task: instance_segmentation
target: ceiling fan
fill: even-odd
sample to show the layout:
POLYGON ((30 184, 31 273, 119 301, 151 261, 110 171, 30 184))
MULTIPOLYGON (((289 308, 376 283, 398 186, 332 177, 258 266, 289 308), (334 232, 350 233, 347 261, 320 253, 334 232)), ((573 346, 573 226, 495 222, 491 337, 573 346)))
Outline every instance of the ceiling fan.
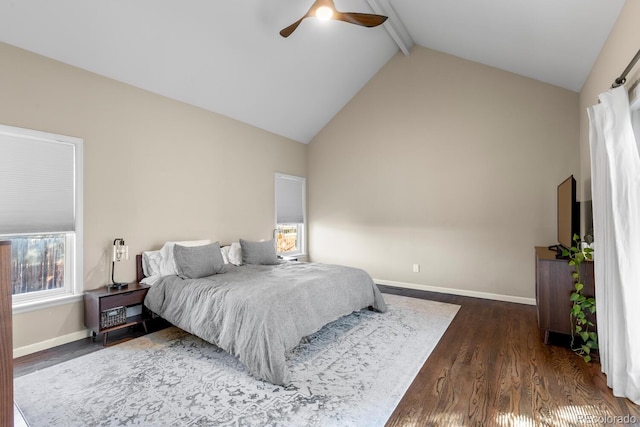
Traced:
POLYGON ((387 20, 387 16, 363 13, 341 12, 336 9, 333 0, 316 0, 304 16, 292 24, 280 31, 280 35, 285 38, 292 34, 299 25, 305 18, 314 16, 324 20, 333 19, 367 27, 375 27, 382 24, 387 20))

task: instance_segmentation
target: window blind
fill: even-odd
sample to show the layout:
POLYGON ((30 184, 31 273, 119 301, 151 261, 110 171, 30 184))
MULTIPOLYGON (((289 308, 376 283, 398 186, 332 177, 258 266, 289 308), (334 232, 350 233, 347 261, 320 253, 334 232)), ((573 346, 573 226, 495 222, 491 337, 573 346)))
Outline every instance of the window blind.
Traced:
POLYGON ((76 148, 74 144, 28 135, 17 135, 0 131, 0 234, 40 233, 73 231, 75 226, 75 181, 74 172, 76 148))
POLYGON ((305 184, 305 178, 286 175, 276 174, 276 220, 277 224, 283 224, 304 223, 305 184))

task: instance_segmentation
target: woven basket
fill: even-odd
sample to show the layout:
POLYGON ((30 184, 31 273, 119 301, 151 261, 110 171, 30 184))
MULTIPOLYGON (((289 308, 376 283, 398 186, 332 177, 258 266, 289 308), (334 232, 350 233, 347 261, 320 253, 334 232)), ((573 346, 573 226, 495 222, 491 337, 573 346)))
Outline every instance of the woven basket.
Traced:
POLYGON ((101 312, 101 327, 102 329, 120 325, 127 323, 126 307, 122 306, 123 307, 117 307, 107 310, 101 312))

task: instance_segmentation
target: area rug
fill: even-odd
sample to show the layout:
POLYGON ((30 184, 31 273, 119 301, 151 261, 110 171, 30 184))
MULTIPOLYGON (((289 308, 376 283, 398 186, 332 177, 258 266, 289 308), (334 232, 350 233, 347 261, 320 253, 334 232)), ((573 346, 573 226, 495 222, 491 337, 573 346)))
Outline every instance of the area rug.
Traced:
POLYGON ((169 328, 14 379, 15 401, 29 425, 34 427, 49 426, 361 426, 383 426, 457 312, 459 306, 431 301, 384 294, 389 310, 384 314, 363 310, 337 320, 306 339, 287 356, 293 382, 285 388, 252 378, 237 359, 219 348, 174 327, 169 328))

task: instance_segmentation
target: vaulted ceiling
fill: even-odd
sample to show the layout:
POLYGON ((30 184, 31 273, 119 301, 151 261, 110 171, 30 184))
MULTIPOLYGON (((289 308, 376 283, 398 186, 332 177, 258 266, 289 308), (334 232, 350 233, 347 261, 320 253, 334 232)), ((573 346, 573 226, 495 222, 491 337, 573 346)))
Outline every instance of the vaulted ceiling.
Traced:
POLYGON ((0 41, 31 51, 92 72, 227 116, 303 143, 308 143, 399 49, 396 39, 404 42, 409 51, 412 43, 509 71, 574 91, 580 90, 623 5, 625 0, 335 0, 336 9, 349 12, 381 12, 394 17, 381 27, 367 28, 336 21, 321 22, 316 18, 305 19, 291 37, 283 38, 277 33, 303 15, 314 0, 0 0, 0 41), (393 38, 404 29, 408 32, 405 37, 393 38))

